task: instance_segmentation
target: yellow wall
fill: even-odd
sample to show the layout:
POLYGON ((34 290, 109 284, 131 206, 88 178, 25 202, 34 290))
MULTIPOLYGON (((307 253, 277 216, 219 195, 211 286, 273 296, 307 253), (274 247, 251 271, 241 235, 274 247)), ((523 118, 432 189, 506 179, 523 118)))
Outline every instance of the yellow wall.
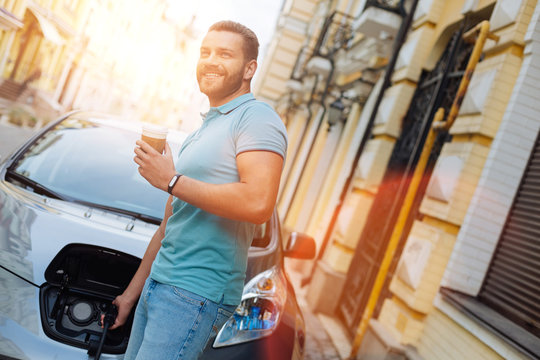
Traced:
POLYGON ((460 360, 464 359, 489 360, 504 359, 489 347, 475 337, 474 334, 469 333, 447 316, 436 309, 426 318, 424 331, 416 346, 419 352, 425 359, 436 360, 460 360))
POLYGON ((282 188, 285 185, 287 177, 294 162, 294 159, 299 149, 301 142, 301 138, 307 124, 307 120, 303 111, 297 110, 293 110, 287 123, 287 132, 288 140, 287 157, 285 167, 283 171, 283 176, 280 184, 282 188))
MULTIPOLYGON (((497 359, 501 358, 496 352, 433 306, 448 261, 454 249, 454 243, 481 175, 493 139, 498 130, 521 66, 523 38, 536 1, 525 1, 515 22, 494 32, 502 38, 498 43, 491 41, 484 46, 485 59, 479 63, 472 78, 459 115, 450 131, 454 136, 451 142, 444 145, 438 160, 450 157, 460 159, 462 166, 456 175, 456 186, 447 199, 431 197, 429 188, 423 199, 420 210, 424 216, 423 220, 417 220, 408 236, 406 244, 389 289, 396 296, 385 301, 379 320, 397 340, 404 344, 414 344, 421 356, 427 359, 497 359), (417 259, 412 252, 408 252, 408 245, 415 243, 417 259), (424 255, 419 257, 419 248, 423 248, 424 255), (413 276, 417 281, 412 281, 406 276, 413 276)), ((447 1, 433 33, 438 37, 461 18, 462 1, 447 1)), ((430 54, 440 54, 443 43, 437 40, 430 54)), ((494 1, 479 1, 476 10, 492 5, 494 1)), ((437 166, 430 178, 436 178, 437 166)), ((425 60, 432 65, 433 58, 425 60)))
POLYGON ((431 225, 421 221, 416 221, 413 225, 409 237, 414 237, 417 245, 424 243, 430 248, 429 255, 426 257, 424 266, 427 271, 422 271, 416 282, 412 282, 412 287, 408 276, 412 270, 419 266, 419 260, 415 253, 413 248, 409 256, 406 247, 404 251, 390 286, 391 291, 407 304, 413 310, 423 313, 427 313, 432 310, 432 304, 439 287, 455 241, 455 236, 446 232, 435 225, 431 225))
POLYGON ((322 188, 321 194, 313 210, 313 214, 306 230, 306 232, 314 237, 319 248, 325 234, 326 227, 339 198, 342 188, 341 184, 338 180, 340 176, 350 169, 344 169, 345 160, 350 150, 351 144, 355 129, 358 125, 361 109, 359 104, 355 103, 352 107, 340 141, 326 179, 322 188))
MULTIPOLYGON (((309 135, 316 132, 315 131, 321 121, 318 114, 318 106, 312 106, 313 113, 310 114, 306 111, 299 111, 297 121, 305 121, 305 125, 306 129, 301 132, 301 136, 295 139, 298 149, 294 157, 287 159, 290 167, 287 178, 282 185, 282 190, 278 205, 279 212, 283 218, 289 217, 287 212, 295 195, 297 181, 300 181, 299 177, 306 160, 303 156, 308 150, 313 140, 309 135)), ((291 226, 295 224, 290 221, 291 226)), ((285 220, 284 225, 288 224, 285 220)))
POLYGON ((287 227, 295 229, 299 214, 302 209, 303 204, 307 195, 308 188, 322 154, 322 150, 324 149, 324 145, 328 136, 326 117, 324 117, 310 153, 300 180, 292 203, 285 221, 287 227))

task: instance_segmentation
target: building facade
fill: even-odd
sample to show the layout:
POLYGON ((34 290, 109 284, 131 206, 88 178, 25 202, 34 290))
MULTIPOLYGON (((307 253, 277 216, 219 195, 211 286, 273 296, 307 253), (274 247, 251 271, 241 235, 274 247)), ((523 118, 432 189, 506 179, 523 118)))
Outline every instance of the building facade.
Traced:
POLYGON ((318 245, 317 261, 308 265, 290 264, 304 276, 308 301, 322 320, 344 358, 463 359, 540 358, 540 266, 540 192, 538 182, 540 112, 536 99, 540 97, 540 6, 536 0, 410 0, 404 1, 378 0, 290 0, 285 3, 256 92, 274 104, 289 128, 290 146, 277 208, 286 226, 313 235, 318 245))
POLYGON ((66 2, 62 1, 20 1, 6 0, 1 3, 1 17, 5 19, 0 38, 0 73, 1 77, 0 96, 5 103, 15 101, 28 111, 34 114, 38 112, 47 118, 54 116, 60 109, 59 100, 66 78, 65 74, 71 66, 73 47, 77 42, 77 25, 85 21, 87 10, 83 1, 66 2))
POLYGON ((2 0, 0 5, 0 99, 4 114, 19 109, 27 112, 42 122, 51 120, 61 113, 74 109, 91 110, 119 115, 131 119, 162 123, 174 127, 181 127, 178 122, 189 103, 193 86, 185 86, 190 80, 192 64, 185 62, 194 56, 187 56, 197 50, 194 35, 188 31, 189 23, 184 24, 169 16, 167 0, 142 1, 30 0, 2 0))

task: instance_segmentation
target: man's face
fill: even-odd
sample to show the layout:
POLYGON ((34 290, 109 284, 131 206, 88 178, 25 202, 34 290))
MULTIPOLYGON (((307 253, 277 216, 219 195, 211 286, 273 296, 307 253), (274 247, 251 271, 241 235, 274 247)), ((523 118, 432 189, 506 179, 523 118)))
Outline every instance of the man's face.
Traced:
POLYGON ((243 38, 238 34, 226 31, 210 31, 205 37, 202 42, 199 60, 197 66, 197 78, 200 90, 209 97, 211 104, 213 102, 227 99, 242 90, 246 85, 243 80, 247 80, 248 92, 250 76, 246 79, 246 66, 247 62, 244 57, 243 48, 243 38))

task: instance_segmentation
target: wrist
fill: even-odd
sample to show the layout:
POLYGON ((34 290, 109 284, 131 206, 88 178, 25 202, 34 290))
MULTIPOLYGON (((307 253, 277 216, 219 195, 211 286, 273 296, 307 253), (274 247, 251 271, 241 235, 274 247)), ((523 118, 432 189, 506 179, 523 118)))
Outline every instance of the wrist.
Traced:
POLYGON ((167 186, 167 192, 172 195, 172 193, 173 189, 178 182, 181 176, 183 175, 176 173, 178 174, 174 174, 170 179, 167 186))
POLYGON ((140 294, 133 293, 126 291, 120 295, 119 298, 121 299, 120 301, 126 304, 131 307, 134 306, 140 294))

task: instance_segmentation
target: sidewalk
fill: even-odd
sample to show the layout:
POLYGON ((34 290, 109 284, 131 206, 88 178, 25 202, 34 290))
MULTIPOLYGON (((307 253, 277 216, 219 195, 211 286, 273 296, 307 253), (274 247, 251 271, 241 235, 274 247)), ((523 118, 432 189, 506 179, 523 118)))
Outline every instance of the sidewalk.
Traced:
POLYGON ((300 286, 301 275, 288 267, 286 269, 290 279, 295 289, 299 306, 301 307, 305 322, 306 333, 305 360, 342 360, 332 341, 319 319, 317 315, 312 312, 306 300, 306 287, 302 288, 300 286))
POLYGON ((22 144, 36 132, 36 130, 24 128, 9 124, 4 124, 0 123, 0 162, 20 145, 22 144))

